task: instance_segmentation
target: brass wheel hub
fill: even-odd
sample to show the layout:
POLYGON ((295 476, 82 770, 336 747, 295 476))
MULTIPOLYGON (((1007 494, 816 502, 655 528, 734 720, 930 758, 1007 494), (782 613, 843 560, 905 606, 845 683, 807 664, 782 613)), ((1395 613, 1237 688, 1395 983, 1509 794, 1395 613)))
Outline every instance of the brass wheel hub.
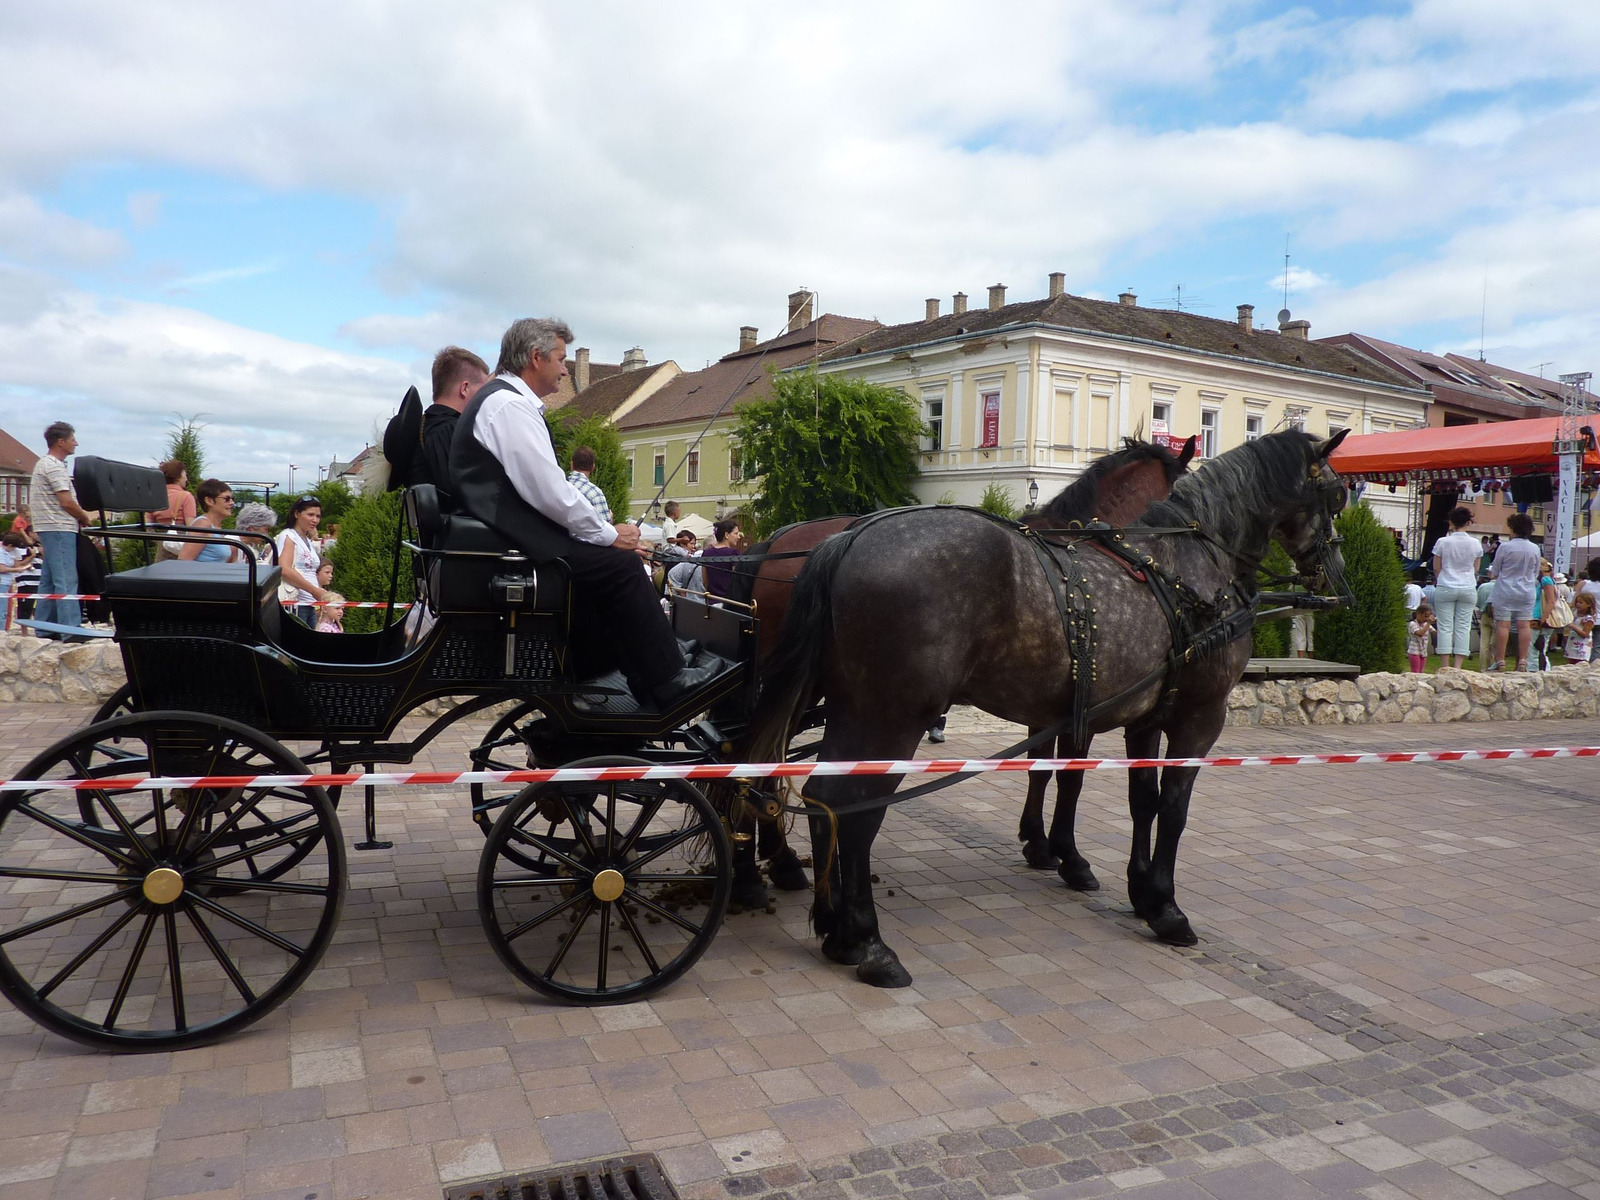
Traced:
POLYGON ((626 884, 623 875, 614 869, 606 869, 597 873, 592 880, 592 890, 595 897, 603 902, 615 902, 623 893, 626 884))
POLYGON ((184 892, 184 880, 181 873, 169 867, 158 867, 148 873, 143 880, 142 889, 144 896, 152 903, 164 905, 174 903, 184 892))

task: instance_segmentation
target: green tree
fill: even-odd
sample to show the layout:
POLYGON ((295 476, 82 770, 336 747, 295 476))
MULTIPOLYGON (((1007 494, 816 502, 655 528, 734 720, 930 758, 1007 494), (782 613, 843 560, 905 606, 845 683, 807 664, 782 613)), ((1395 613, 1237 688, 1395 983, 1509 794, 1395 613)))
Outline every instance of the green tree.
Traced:
POLYGON ((178 460, 187 470, 189 491, 195 491, 204 479, 205 455, 200 435, 204 427, 197 414, 189 417, 178 416, 172 423, 162 461, 178 460))
POLYGON ((771 376, 770 398, 743 406, 734 436, 741 450, 746 475, 759 489, 750 506, 755 519, 754 538, 766 537, 785 524, 840 513, 862 513, 916 502, 910 486, 917 475, 917 439, 928 434, 910 399, 902 391, 856 379, 810 372, 771 376))
POLYGON ((619 432, 600 414, 578 421, 569 415, 564 418, 560 410, 553 413, 547 409, 545 413, 557 459, 563 470, 570 473, 572 450, 585 444, 595 452, 596 466, 591 478, 605 494, 613 513, 613 520, 619 522, 627 520, 631 498, 628 461, 624 452, 619 432))
MULTIPOLYGON (((340 535, 328 555, 334 566, 333 589, 351 601, 387 601, 394 559, 394 548, 400 532, 403 492, 397 491, 353 498, 340 517, 340 535)), ((344 628, 350 632, 367 632, 381 627, 386 613, 380 609, 349 609, 345 614, 344 628)), ((409 552, 402 551, 397 602, 410 601, 414 594, 409 552)))
POLYGON ((978 506, 981 510, 1005 519, 1014 520, 1019 514, 1010 488, 1000 484, 992 482, 985 487, 978 506))
POLYGON ((1315 628, 1315 650, 1320 659, 1357 664, 1364 673, 1405 669, 1406 620, 1403 597, 1404 574, 1391 536, 1365 503, 1355 503, 1336 518, 1336 530, 1343 538, 1342 550, 1345 578, 1355 598, 1353 606, 1318 615, 1315 628))

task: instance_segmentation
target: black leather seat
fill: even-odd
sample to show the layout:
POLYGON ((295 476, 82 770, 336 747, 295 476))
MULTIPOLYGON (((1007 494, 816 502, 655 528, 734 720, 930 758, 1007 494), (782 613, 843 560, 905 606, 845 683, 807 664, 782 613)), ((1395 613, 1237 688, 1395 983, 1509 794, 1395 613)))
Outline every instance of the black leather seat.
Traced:
POLYGON ((547 614, 565 614, 568 606, 569 573, 562 559, 536 564, 531 562, 500 533, 477 519, 461 513, 443 513, 433 484, 421 484, 407 490, 405 502, 410 523, 417 529, 423 549, 428 552, 418 583, 436 613, 504 612, 507 604, 494 596, 493 580, 498 576, 522 576, 537 582, 523 602, 514 606, 520 611, 547 614))
POLYGON ((110 604, 119 634, 160 633, 178 624, 204 633, 204 627, 214 627, 218 635, 243 638, 254 628, 271 640, 278 630, 280 607, 277 596, 281 568, 269 563, 255 563, 253 590, 250 579, 250 564, 183 561, 167 561, 107 575, 101 592, 110 604))

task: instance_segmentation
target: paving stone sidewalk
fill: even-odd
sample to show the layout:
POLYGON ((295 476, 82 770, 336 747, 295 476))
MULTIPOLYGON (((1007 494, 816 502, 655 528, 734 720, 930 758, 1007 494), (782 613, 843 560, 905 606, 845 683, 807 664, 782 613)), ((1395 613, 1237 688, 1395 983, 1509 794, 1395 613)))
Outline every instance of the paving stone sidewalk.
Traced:
MULTIPOLYGON (((911 989, 880 992, 821 959, 805 927, 805 896, 782 895, 776 913, 733 916, 696 970, 649 1003, 595 1010, 550 1007, 514 985, 482 941, 472 884, 481 841, 460 791, 383 792, 380 822, 394 850, 353 854, 341 935, 303 993, 255 1027, 219 1045, 167 1056, 101 1056, 43 1033, 8 1008, 0 1012, 0 1197, 437 1198, 444 1183, 626 1151, 655 1151, 686 1196, 830 1200, 893 1195, 965 1200, 1016 1195, 1190 1197, 1600 1197, 1600 906, 1593 897, 1600 805, 1590 760, 1391 768, 1264 768, 1203 773, 1180 857, 1179 896, 1203 940, 1186 951, 1155 944, 1127 910, 1122 874, 1128 842, 1124 775, 1090 775, 1080 813, 1080 843, 1106 886, 1083 896, 1022 865, 1014 837, 1023 780, 981 777, 890 814, 875 863, 884 931, 916 979, 911 989)), ((1600 743, 1596 721, 1320 730, 1229 730, 1219 751, 1600 743)), ((88 716, 68 706, 0 705, 0 768, 8 771, 88 716)), ((955 713, 947 752, 978 755, 1005 743, 997 723, 955 713)), ((452 729, 418 766, 456 768, 486 723, 452 729)))

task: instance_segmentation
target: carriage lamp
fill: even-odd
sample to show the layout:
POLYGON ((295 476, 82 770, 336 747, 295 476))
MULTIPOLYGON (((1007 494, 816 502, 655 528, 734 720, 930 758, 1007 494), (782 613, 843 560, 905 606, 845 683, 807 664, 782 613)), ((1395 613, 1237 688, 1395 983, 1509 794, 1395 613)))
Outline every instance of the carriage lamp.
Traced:
POLYGON ((1027 492, 1030 509, 1035 506, 1038 498, 1039 490, 1037 482, 1034 478, 1030 477, 1027 482, 1027 492))

